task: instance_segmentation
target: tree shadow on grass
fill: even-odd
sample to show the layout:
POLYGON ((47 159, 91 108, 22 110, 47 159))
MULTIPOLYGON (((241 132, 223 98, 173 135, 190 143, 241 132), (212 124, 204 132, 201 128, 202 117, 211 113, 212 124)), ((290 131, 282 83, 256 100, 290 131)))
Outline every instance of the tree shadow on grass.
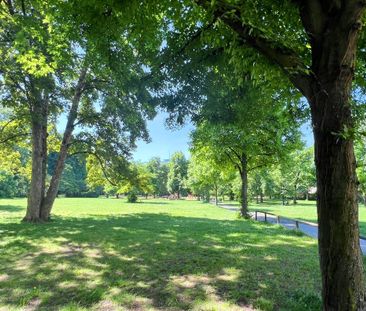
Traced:
POLYGON ((0 212, 19 212, 24 210, 24 208, 20 206, 14 205, 0 205, 0 212))
POLYGON ((151 308, 167 310, 191 310, 200 305, 209 309, 234 310, 251 305, 264 304, 275 309, 282 308, 293 310, 313 310, 297 308, 305 295, 313 295, 317 300, 320 283, 316 243, 308 239, 301 240, 292 231, 249 221, 227 221, 201 218, 175 217, 165 214, 135 214, 116 217, 103 216, 84 218, 57 218, 55 222, 35 226, 28 224, 5 224, 1 226, 0 241, 4 241, 0 262, 0 304, 10 307, 32 306, 33 310, 52 310, 72 305, 103 310, 106 306, 122 307, 133 310, 143 310, 151 308))

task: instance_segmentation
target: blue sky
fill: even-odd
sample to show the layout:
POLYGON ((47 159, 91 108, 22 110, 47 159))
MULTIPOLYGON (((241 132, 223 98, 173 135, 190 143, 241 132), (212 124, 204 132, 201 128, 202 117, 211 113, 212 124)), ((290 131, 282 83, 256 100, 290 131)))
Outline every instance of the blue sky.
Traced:
MULTIPOLYGON (((170 155, 177 151, 182 151, 189 158, 189 143, 190 139, 189 134, 194 128, 193 124, 189 123, 179 129, 173 130, 166 128, 165 121, 168 115, 161 111, 154 120, 148 122, 148 128, 151 139, 151 143, 146 143, 139 140, 137 149, 134 153, 134 160, 146 162, 153 157, 157 156, 164 160, 170 158, 170 155)), ((313 143, 313 135, 311 129, 310 124, 306 124, 301 127, 301 131, 303 135, 303 138, 307 146, 311 146, 313 143)))
POLYGON ((190 139, 189 134, 195 127, 190 123, 178 129, 173 130, 166 127, 165 122, 168 114, 160 111, 153 121, 148 121, 148 130, 152 141, 148 144, 140 140, 137 145, 137 149, 134 153, 134 160, 139 161, 147 161, 155 156, 159 156, 162 160, 169 159, 172 154, 177 151, 182 151, 189 158, 189 143, 190 139))
MULTIPOLYGON (((182 151, 189 159, 189 151, 190 133, 194 128, 193 124, 188 123, 178 129, 173 130, 168 128, 165 124, 168 114, 160 111, 153 121, 148 121, 148 129, 151 139, 151 143, 146 143, 143 141, 138 141, 137 148, 133 154, 133 159, 136 161, 140 161, 145 162, 156 156, 160 157, 163 160, 169 159, 172 154, 177 151, 182 151)), ((313 143, 313 135, 311 129, 310 123, 301 126, 301 131, 303 135, 303 139, 306 143, 306 146, 311 146, 313 143)), ((66 120, 65 116, 62 116, 59 121, 57 127, 62 134, 66 124, 66 120)))

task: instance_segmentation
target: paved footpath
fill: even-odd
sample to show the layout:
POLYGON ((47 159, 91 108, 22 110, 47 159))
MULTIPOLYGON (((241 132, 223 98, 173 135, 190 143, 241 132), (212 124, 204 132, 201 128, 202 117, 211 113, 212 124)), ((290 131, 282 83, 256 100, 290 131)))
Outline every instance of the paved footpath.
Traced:
MULTIPOLYGON (((295 230, 296 228, 296 221, 292 219, 280 216, 280 222, 278 223, 277 217, 273 215, 267 214, 266 221, 273 224, 279 224, 283 226, 288 229, 295 230)), ((305 223, 299 222, 298 226, 299 226, 298 230, 309 236, 313 238, 318 238, 318 225, 315 223, 309 223, 311 222, 305 223)), ((239 207, 232 205, 219 204, 218 206, 225 209, 233 211, 239 211, 239 207)), ((361 250, 365 256, 366 254, 366 239, 360 239, 361 250)), ((257 212, 257 221, 265 222, 265 216, 263 212, 257 212)), ((253 219, 255 217, 254 212, 250 212, 253 219)))

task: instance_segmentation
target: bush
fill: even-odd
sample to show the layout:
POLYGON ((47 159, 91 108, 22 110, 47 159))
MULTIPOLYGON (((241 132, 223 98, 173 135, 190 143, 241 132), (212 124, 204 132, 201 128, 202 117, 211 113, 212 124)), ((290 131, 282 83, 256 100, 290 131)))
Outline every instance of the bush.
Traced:
POLYGON ((130 203, 136 203, 137 201, 137 196, 134 192, 130 192, 127 196, 127 202, 130 203))

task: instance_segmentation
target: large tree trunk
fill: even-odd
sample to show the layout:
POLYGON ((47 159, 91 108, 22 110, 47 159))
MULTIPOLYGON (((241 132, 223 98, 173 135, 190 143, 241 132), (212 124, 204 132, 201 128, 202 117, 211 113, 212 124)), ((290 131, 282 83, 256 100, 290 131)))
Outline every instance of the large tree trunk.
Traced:
POLYGON ((46 168, 44 167, 47 160, 47 154, 45 154, 44 145, 45 138, 46 134, 44 130, 45 128, 42 122, 41 113, 33 118, 31 126, 32 128, 32 163, 31 180, 28 195, 27 211, 23 221, 32 222, 36 222, 40 221, 41 205, 44 197, 45 181, 45 174, 46 168))
POLYGON ((54 173, 51 179, 50 185, 48 189, 47 193, 43 201, 41 209, 41 218, 43 221, 47 221, 50 219, 50 215, 52 207, 57 195, 60 182, 65 164, 65 162, 70 144, 74 128, 74 124, 77 117, 79 104, 82 94, 84 88, 87 69, 85 68, 81 71, 78 82, 75 89, 71 107, 68 117, 68 119, 62 141, 54 173))
POLYGON ((317 199, 319 230, 319 250, 323 284, 323 302, 325 310, 360 310, 364 299, 363 266, 359 241, 357 190, 357 179, 355 171, 356 165, 352 140, 339 135, 344 128, 351 125, 351 112, 343 97, 347 93, 347 89, 334 85, 333 94, 329 93, 327 100, 316 104, 322 109, 313 109, 315 145, 315 156, 317 175, 318 201, 317 199), (324 113, 330 105, 339 111, 330 114, 324 113), (335 98, 329 98, 332 94, 335 98))
POLYGON ((354 1, 346 1, 342 7, 334 7, 332 12, 321 22, 324 28, 316 29, 315 33, 311 34, 312 56, 312 70, 314 77, 311 83, 308 98, 310 104, 314 131, 318 197, 317 202, 319 230, 319 243, 320 265, 322 276, 322 283, 323 309, 328 310, 362 310, 366 307, 364 303, 365 293, 363 278, 363 265, 359 239, 356 164, 353 148, 352 130, 354 126, 350 104, 350 96, 355 67, 356 50, 358 34, 361 24, 361 18, 364 5, 354 1))
MULTIPOLYGON (((327 310, 354 310, 364 298, 363 271, 363 266, 359 242, 357 191, 357 181, 355 171, 355 160, 352 141, 341 138, 330 131, 324 131, 318 128, 315 131, 315 155, 317 171, 318 200, 319 248, 323 281, 323 299, 327 310)), ((338 118, 335 113, 332 118, 338 118)), ((348 117, 343 114, 342 119, 348 117)))
POLYGON ((37 222, 41 221, 41 208, 45 193, 47 168, 47 130, 48 108, 48 93, 42 98, 39 87, 31 78, 31 90, 33 102, 31 105, 30 116, 31 114, 31 125, 32 137, 31 141, 32 147, 32 163, 31 180, 28 195, 27 211, 23 221, 30 222, 37 222))

